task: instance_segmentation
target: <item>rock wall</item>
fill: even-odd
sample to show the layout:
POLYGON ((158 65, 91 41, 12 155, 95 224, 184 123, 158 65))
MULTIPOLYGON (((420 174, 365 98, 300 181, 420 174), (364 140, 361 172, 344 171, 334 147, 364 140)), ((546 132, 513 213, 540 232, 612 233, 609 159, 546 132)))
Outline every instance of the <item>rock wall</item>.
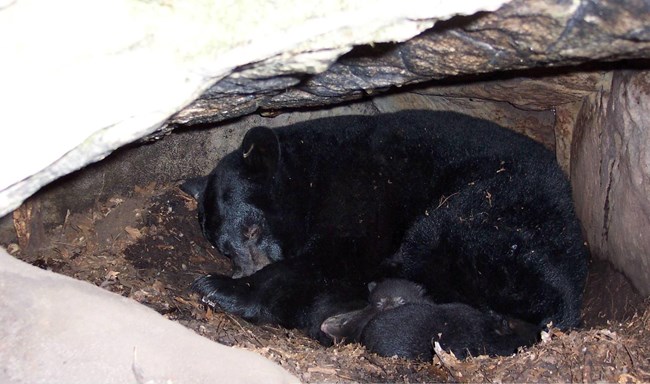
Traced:
MULTIPOLYGON (((308 76, 325 71, 339 57, 357 45, 404 41, 431 27, 436 21, 456 15, 495 10, 507 0, 470 0, 459 2, 401 0, 398 7, 390 0, 343 0, 324 2, 319 0, 247 1, 186 1, 96 0, 91 3, 78 0, 47 2, 36 0, 0 1, 0 55, 3 61, 0 73, 0 103, 3 114, 3 149, 0 153, 0 164, 7 164, 0 173, 0 216, 7 214, 42 186, 85 165, 102 159, 116 149, 151 134, 153 138, 162 136, 156 130, 172 115, 193 101, 217 81, 232 74, 225 83, 229 94, 238 92, 242 74, 255 77, 254 88, 262 92, 277 85, 283 90, 291 84, 292 75, 308 76)), ((249 98, 242 94, 219 115, 224 119, 246 114, 237 105, 249 98)))
POLYGON ((598 92, 585 99, 578 115, 572 147, 571 166, 571 177, 578 215, 582 221, 588 243, 594 256, 611 260, 615 266, 623 271, 644 296, 650 294, 650 71, 618 71, 613 74, 611 86, 605 86, 598 92))
MULTIPOLYGON (((538 74, 556 74, 573 66, 588 63, 650 57, 650 33, 646 26, 650 24, 650 3, 645 0, 605 0, 583 1, 547 0, 511 0, 495 12, 485 12, 438 22, 434 27, 401 44, 379 44, 372 47, 360 47, 343 56, 325 72, 313 75, 293 73, 274 80, 259 76, 249 67, 242 68, 212 87, 198 100, 172 118, 170 122, 178 124, 194 124, 220 121, 233 115, 251 113, 258 109, 276 109, 301 106, 318 106, 356 99, 395 86, 401 87, 433 80, 444 80, 436 84, 454 81, 470 82, 482 79, 480 75, 498 73, 506 77, 516 71, 535 69, 538 74)), ((540 95, 534 103, 549 103, 540 95)), ((576 92, 567 90, 567 98, 574 96, 576 92)))

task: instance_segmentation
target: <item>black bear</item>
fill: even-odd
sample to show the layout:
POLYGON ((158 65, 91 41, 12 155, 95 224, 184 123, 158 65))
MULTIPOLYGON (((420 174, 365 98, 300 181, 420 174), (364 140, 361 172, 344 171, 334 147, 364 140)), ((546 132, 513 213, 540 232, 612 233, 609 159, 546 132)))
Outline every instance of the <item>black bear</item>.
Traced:
POLYGON ((587 255, 572 204, 570 187, 550 151, 534 141, 490 122, 451 112, 407 111, 373 116, 344 116, 313 120, 276 129, 257 127, 247 132, 240 148, 224 157, 209 176, 188 181, 182 188, 197 197, 200 224, 207 239, 223 254, 231 258, 236 270, 234 278, 213 274, 198 279, 193 286, 206 303, 253 321, 307 329, 310 335, 324 342, 331 340, 319 328, 329 316, 365 307, 368 283, 387 277, 407 279, 423 286, 436 303, 463 303, 484 312, 491 311, 541 326, 552 322, 559 329, 577 326, 582 293, 586 272, 587 255))
POLYGON ((369 285, 370 290, 369 303, 365 308, 332 316, 322 323, 321 330, 336 341, 360 342, 370 350, 384 356, 397 356, 405 358, 430 360, 433 356, 433 342, 439 342, 442 349, 453 352, 459 358, 483 354, 492 355, 511 355, 521 346, 534 344, 540 328, 516 319, 508 319, 493 313, 484 313, 468 305, 459 303, 435 304, 424 296, 425 290, 415 283, 401 279, 386 279, 378 284, 369 285))

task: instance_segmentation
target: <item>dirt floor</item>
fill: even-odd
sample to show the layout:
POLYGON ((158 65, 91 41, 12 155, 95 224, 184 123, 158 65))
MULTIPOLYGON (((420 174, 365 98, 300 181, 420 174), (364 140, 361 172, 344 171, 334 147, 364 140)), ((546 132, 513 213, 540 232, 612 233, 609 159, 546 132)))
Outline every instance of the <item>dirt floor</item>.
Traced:
POLYGON ((151 185, 134 188, 129 196, 117 196, 96 204, 94 208, 82 213, 72 213, 56 228, 43 229, 39 203, 31 200, 14 213, 15 239, 0 239, 0 244, 15 256, 39 267, 87 281, 111 291, 133 299, 217 342, 257 352, 276 362, 306 382, 571 382, 610 382, 627 383, 650 382, 650 303, 635 293, 625 278, 603 262, 593 262, 587 287, 583 315, 585 328, 565 334, 555 330, 543 335, 542 343, 509 357, 493 358, 481 356, 462 361, 439 351, 431 362, 416 362, 376 356, 355 343, 325 348, 298 331, 269 326, 257 326, 219 311, 208 310, 187 288, 195 278, 209 272, 231 273, 230 262, 216 253, 203 238, 197 222, 195 201, 172 185, 151 185))

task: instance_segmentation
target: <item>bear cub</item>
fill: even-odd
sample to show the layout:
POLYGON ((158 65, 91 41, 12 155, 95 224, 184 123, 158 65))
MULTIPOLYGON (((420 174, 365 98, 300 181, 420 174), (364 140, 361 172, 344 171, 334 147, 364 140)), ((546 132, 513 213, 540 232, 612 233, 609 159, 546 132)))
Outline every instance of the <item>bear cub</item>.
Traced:
POLYGON ((335 341, 360 342, 369 350, 383 356, 397 356, 409 359, 431 360, 433 356, 433 343, 438 342, 443 350, 450 351, 459 358, 481 355, 511 355, 520 347, 532 345, 537 339, 539 328, 531 324, 515 319, 509 319, 493 313, 484 313, 467 305, 459 303, 435 304, 425 296, 425 290, 419 285, 403 279, 386 279, 381 282, 369 284, 369 303, 365 308, 332 316, 322 323, 321 330, 335 341))

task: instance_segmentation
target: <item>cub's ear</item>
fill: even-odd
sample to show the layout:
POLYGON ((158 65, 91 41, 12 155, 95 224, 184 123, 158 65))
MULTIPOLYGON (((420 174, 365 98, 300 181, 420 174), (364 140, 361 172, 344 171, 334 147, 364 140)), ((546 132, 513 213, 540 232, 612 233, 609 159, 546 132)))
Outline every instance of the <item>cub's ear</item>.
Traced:
POLYGON ((197 177, 186 180, 183 184, 180 185, 180 189, 185 192, 191 195, 198 201, 201 196, 202 196, 204 191, 207 184, 208 176, 200 176, 202 177, 197 177))
POLYGON ((257 172, 265 172, 270 175, 276 171, 280 160, 280 144, 277 135, 270 128, 264 127, 254 127, 247 132, 244 138, 240 149, 243 160, 250 171, 257 172))

